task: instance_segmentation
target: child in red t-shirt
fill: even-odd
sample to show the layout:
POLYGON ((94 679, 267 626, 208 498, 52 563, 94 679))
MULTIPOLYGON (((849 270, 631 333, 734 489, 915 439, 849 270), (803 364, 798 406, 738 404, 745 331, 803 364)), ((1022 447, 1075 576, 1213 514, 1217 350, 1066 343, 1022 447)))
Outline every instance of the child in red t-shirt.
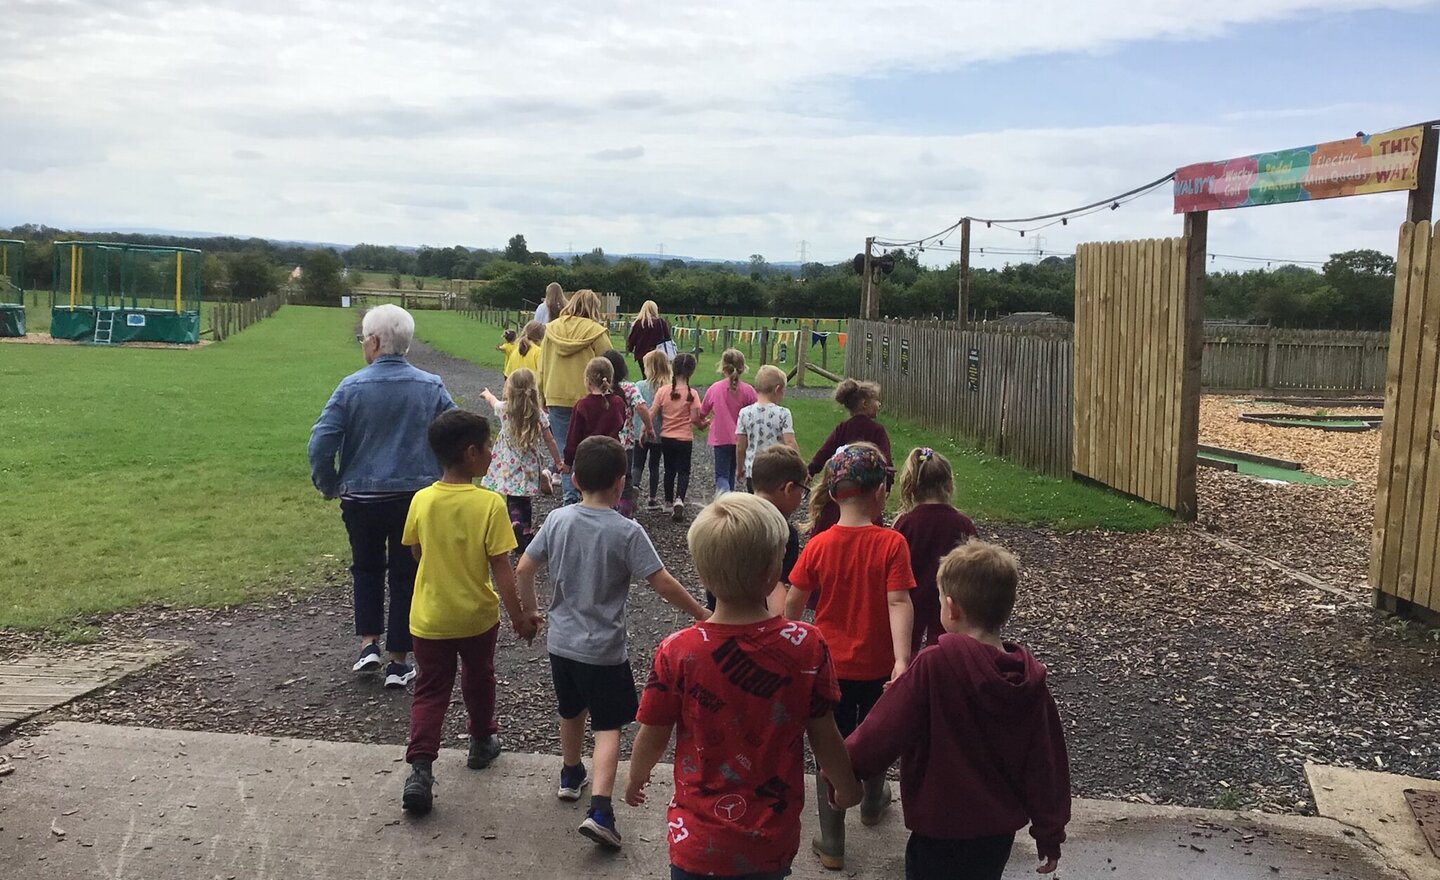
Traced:
POLYGON ((894 529, 905 537, 909 548, 916 587, 912 594, 914 617, 911 644, 912 656, 922 648, 936 644, 942 633, 940 596, 936 583, 936 575, 941 559, 958 545, 978 535, 973 522, 953 506, 954 480, 951 465, 944 456, 928 447, 911 449, 898 482, 902 515, 894 522, 894 529))
POLYGON ((840 696, 826 643, 817 628, 773 614, 765 601, 778 579, 789 531, 784 518, 770 502, 745 493, 727 493, 703 510, 689 529, 688 539, 696 571, 718 602, 710 619, 670 636, 658 647, 637 715, 642 727, 635 740, 625 798, 632 807, 646 802, 644 787, 675 730, 674 796, 667 813, 672 880, 708 877, 767 879, 786 876, 799 846, 804 790, 803 737, 808 736, 835 789, 835 802, 842 806, 859 803, 862 788, 854 778, 832 710, 840 696))
MULTIPOLYGON (((811 538, 792 571, 785 612, 792 621, 801 616, 811 592, 820 591, 814 620, 831 649, 841 696, 835 719, 846 736, 862 722, 888 684, 904 672, 909 660, 913 619, 910 593, 915 585, 906 540, 897 532, 873 523, 884 512, 890 468, 880 448, 864 442, 840 447, 824 466, 824 482, 813 505, 833 498, 841 513, 837 525, 811 538)), ((844 811, 833 809, 820 798, 820 835, 812 843, 824 867, 838 871, 844 864, 844 811)), ((868 826, 878 823, 892 796, 883 771, 865 780, 860 820, 868 826)))

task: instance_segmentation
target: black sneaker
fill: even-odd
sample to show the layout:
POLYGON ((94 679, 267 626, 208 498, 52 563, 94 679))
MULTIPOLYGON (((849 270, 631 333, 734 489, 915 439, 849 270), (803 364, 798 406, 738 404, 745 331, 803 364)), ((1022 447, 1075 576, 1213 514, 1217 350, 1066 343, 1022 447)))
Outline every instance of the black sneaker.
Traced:
POLYGON ((467 767, 471 769, 484 769, 491 765, 500 754, 502 750, 498 736, 492 734, 485 736, 471 736, 467 760, 467 767))
POLYGON ((582 790, 589 784, 588 775, 583 764, 574 769, 563 767, 560 776, 560 782, 557 797, 562 800, 569 801, 576 801, 580 798, 582 790))
POLYGON ((608 849, 621 849, 621 836, 617 829, 614 815, 609 813, 603 813, 592 807, 587 811, 587 817, 581 824, 578 829, 581 834, 596 843, 608 849))
POLYGON ((433 807, 433 788, 434 780, 431 761, 417 761, 412 764, 412 770, 404 784, 402 806, 405 811, 419 815, 427 814, 433 807))
POLYGON ((359 673, 366 673, 379 671, 383 665, 381 652, 376 643, 369 643, 362 648, 357 660, 352 667, 352 671, 359 673))
POLYGON ((385 688, 398 689, 403 688, 415 679, 416 673, 415 667, 410 663, 391 661, 386 668, 385 688))

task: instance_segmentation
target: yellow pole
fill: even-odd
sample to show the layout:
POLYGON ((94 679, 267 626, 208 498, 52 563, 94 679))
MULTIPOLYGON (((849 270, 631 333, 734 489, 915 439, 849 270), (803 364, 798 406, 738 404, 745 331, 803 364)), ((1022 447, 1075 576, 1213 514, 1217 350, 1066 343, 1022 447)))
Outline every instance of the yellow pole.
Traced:
POLYGON ((177 251, 176 258, 175 281, 175 311, 178 315, 181 311, 182 301, 182 275, 183 253, 177 251))
POLYGON ((72 245, 70 281, 70 307, 73 311, 76 306, 77 280, 77 262, 78 258, 76 245, 72 245))

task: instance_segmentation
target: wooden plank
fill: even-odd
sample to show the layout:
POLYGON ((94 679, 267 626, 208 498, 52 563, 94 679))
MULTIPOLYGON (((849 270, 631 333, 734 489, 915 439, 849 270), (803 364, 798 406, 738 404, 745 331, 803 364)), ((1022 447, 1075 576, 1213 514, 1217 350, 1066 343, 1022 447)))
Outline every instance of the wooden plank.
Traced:
POLYGON ((1160 267, 1157 255, 1157 240, 1148 238, 1142 245, 1143 283, 1138 301, 1138 317, 1141 336, 1136 358, 1137 383, 1134 389, 1136 412, 1136 439, 1137 458, 1141 476, 1140 483, 1144 498, 1154 501, 1158 486, 1151 436, 1153 412, 1150 405, 1152 384, 1154 377, 1150 365, 1155 335, 1154 318, 1154 307, 1160 280, 1160 267))
MULTIPOLYGON (((1077 247, 1076 254, 1074 325, 1073 345, 1074 357, 1084 358, 1084 338, 1088 323, 1088 299, 1089 295, 1087 250, 1089 246, 1082 244, 1077 247)), ((1072 413, 1074 430, 1072 454, 1075 462, 1085 461, 1089 451, 1089 437, 1080 407, 1074 407, 1072 413)), ((1072 392, 1077 399, 1085 394, 1085 379, 1078 374, 1072 392)))
POLYGON ((1208 221, 1208 215, 1204 213, 1186 214, 1183 302, 1179 304, 1182 315, 1180 394, 1175 416, 1178 427, 1175 509, 1177 516, 1184 520, 1194 520, 1197 515, 1197 493, 1196 480, 1200 393, 1200 363, 1203 352, 1203 299, 1208 221))
POLYGON ((1117 452, 1113 437, 1113 423, 1111 407, 1117 385, 1114 351, 1116 334, 1116 290, 1119 283, 1119 252, 1114 245, 1107 243, 1098 247, 1104 262, 1101 283, 1101 334, 1100 349, 1102 358, 1099 368, 1102 381, 1092 399, 1100 438, 1100 456, 1094 477, 1107 485, 1114 485, 1117 452))
POLYGON ((1409 294, 1413 302, 1420 303, 1421 326, 1418 350, 1418 368, 1409 378, 1414 388, 1411 432, 1408 439, 1397 435, 1397 445, 1404 441, 1408 458, 1404 524, 1401 535, 1398 569, 1397 596, 1414 602, 1425 484, 1430 447, 1430 415, 1434 410, 1438 343, 1440 339, 1440 309, 1431 307, 1427 289, 1430 273, 1430 223, 1417 224, 1409 294))
POLYGON ((1139 281, 1139 242, 1129 241, 1123 244, 1122 284, 1119 292, 1121 297, 1119 312, 1121 325, 1120 346, 1116 354, 1119 384, 1114 400, 1116 407, 1115 431, 1119 453, 1119 481, 1116 487, 1129 494, 1138 495, 1139 486, 1136 477, 1134 447, 1135 440, 1133 422, 1134 359, 1133 354, 1136 342, 1135 306, 1136 292, 1139 281))
POLYGON ((1146 373, 1145 402, 1147 414, 1144 439, 1147 452, 1147 465, 1152 475, 1152 500, 1160 504, 1165 495, 1166 478, 1164 468, 1163 444, 1160 440, 1163 422, 1161 407, 1163 397, 1162 390, 1165 374, 1161 367, 1167 332, 1161 321, 1164 303, 1169 294, 1171 263, 1168 239, 1159 239, 1154 242, 1153 253, 1155 272, 1147 325, 1149 329, 1144 360, 1146 373))
POLYGON ((1418 264, 1426 259, 1421 250, 1428 252, 1427 237, 1418 223, 1411 234, 1411 247, 1406 259, 1407 301, 1401 357, 1400 380, 1397 391, 1394 444, 1390 460, 1389 506, 1386 524, 1386 546, 1382 581, 1393 596, 1409 601, 1410 595, 1402 590, 1399 580, 1400 570, 1400 545, 1404 529, 1405 509, 1408 496, 1410 457, 1408 453, 1409 441, 1414 424, 1416 384, 1413 378, 1418 371, 1423 323, 1423 275, 1418 276, 1418 264))
POLYGON ((1391 470, 1396 440, 1404 337, 1410 301, 1409 292, 1409 267, 1414 244, 1415 232, 1413 224, 1407 223, 1401 225, 1399 245, 1397 249, 1396 288, 1393 302, 1390 341, 1387 355, 1385 398, 1378 463, 1376 505, 1372 536, 1369 572, 1369 585, 1378 594, 1392 592, 1394 588, 1385 578, 1385 560, 1387 551, 1391 470))
MULTIPOLYGON (((1426 434, 1422 440, 1427 458, 1426 480, 1423 490, 1418 535, 1418 549, 1412 600, 1415 604, 1433 611, 1440 611, 1440 589, 1436 583, 1440 561, 1440 443, 1432 432, 1440 427, 1440 363, 1437 363, 1436 375, 1423 377, 1431 382, 1432 401, 1426 434)), ((1432 315, 1440 319, 1440 224, 1432 227, 1425 304, 1428 326, 1432 315)), ((1428 343, 1435 344, 1435 334, 1431 333, 1428 343)))

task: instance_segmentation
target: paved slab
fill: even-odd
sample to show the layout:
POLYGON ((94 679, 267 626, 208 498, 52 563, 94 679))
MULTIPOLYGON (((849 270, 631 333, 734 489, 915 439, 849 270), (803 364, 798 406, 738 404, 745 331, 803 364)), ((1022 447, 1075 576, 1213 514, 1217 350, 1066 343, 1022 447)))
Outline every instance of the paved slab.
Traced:
MULTIPOLYGON (((10 748, 26 754, 13 775, 0 780, 0 860, 25 878, 287 878, 423 877, 427 880, 549 877, 656 878, 668 876, 662 810, 667 786, 655 785, 650 809, 618 808, 627 845, 621 853, 609 856, 575 834, 584 808, 554 799, 557 758, 507 753, 488 771, 465 770, 461 751, 446 750, 438 763, 437 811, 422 820, 408 819, 397 807, 405 766, 396 747, 62 723, 10 748)), ((1400 880, 1379 862, 1363 837, 1327 820, 1078 801, 1059 877, 1079 878, 1175 878, 1181 880, 1272 878, 1400 880)), ((897 878, 903 875, 904 832, 898 813, 871 830, 852 822, 847 873, 827 875, 805 851, 797 858, 795 877, 897 878)), ((1007 878, 1034 877, 1028 838, 1018 844, 1007 878)), ((659 768, 656 779, 668 779, 668 768, 659 768)))
POLYGON ((1404 798, 1404 790, 1440 791, 1440 781, 1400 775, 1313 764, 1307 764, 1305 769, 1320 815, 1334 819, 1365 833, 1380 846, 1386 859, 1414 880, 1440 880, 1440 860, 1432 851, 1404 798))
POLYGON ((33 654, 0 664, 0 731, 42 712, 52 709, 100 688, 114 684, 126 676, 159 662, 184 649, 179 643, 148 640, 126 648, 109 648, 91 655, 81 650, 74 655, 33 654))

